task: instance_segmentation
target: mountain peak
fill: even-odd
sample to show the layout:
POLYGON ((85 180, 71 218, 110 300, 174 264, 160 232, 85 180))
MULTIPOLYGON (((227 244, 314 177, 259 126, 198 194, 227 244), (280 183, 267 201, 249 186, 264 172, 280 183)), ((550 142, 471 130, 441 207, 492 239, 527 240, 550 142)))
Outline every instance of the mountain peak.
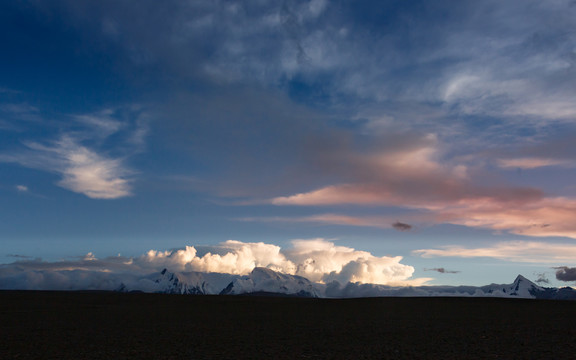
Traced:
POLYGON ((534 291, 538 291, 543 289, 537 285, 523 276, 522 275, 518 275, 512 285, 512 295, 525 295, 523 296, 529 295, 534 296, 534 291))
POLYGON ((274 293, 288 295, 293 295, 311 297, 317 297, 319 296, 313 284, 308 279, 295 275, 284 274, 264 267, 255 267, 250 274, 237 278, 224 289, 220 294, 232 294, 267 293, 274 293))
POLYGON ((519 274, 514 281, 515 284, 518 283, 525 281, 531 283, 533 282, 529 280, 520 274, 519 274))

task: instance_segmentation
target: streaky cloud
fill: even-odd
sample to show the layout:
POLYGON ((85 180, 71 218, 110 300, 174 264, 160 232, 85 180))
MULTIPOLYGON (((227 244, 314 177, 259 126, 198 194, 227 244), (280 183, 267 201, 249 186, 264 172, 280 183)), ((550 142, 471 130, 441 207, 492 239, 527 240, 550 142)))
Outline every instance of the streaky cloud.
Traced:
POLYGON ((83 194, 90 198, 97 199, 114 199, 132 195, 129 177, 132 173, 125 168, 122 159, 107 158, 80 144, 74 139, 68 136, 64 136, 52 146, 45 146, 35 143, 29 143, 28 146, 32 151, 19 160, 21 164, 30 163, 30 160, 46 170, 62 174, 62 178, 57 185, 72 191, 83 194), (39 158, 50 158, 50 168, 35 161, 39 158))
MULTIPOLYGON (((128 167, 126 163, 129 157, 142 151, 147 130, 146 115, 130 109, 136 119, 126 122, 115 119, 118 114, 118 110, 106 109, 97 113, 71 116, 76 122, 72 125, 65 127, 61 134, 54 139, 42 142, 36 141, 23 141, 25 149, 6 151, 0 154, 0 162, 11 162, 26 167, 58 174, 62 177, 57 183, 58 186, 94 199, 116 199, 133 195, 132 184, 135 172, 128 167), (125 141, 112 145, 106 141, 113 135, 121 137, 125 141), (108 155, 114 150, 115 156, 108 155)), ((21 192, 27 191, 27 187, 18 184, 17 190, 21 192)))
POLYGON ((460 273, 460 271, 448 270, 442 267, 438 268, 423 269, 426 271, 435 271, 439 273, 446 274, 455 274, 460 273))
POLYGON ((576 245, 568 243, 556 243, 525 241, 507 241, 497 243, 491 246, 475 248, 468 248, 456 245, 444 246, 434 249, 424 249, 414 250, 413 254, 427 258, 440 257, 453 257, 468 258, 487 257, 514 262, 525 263, 555 263, 567 261, 571 261, 576 255, 576 245))

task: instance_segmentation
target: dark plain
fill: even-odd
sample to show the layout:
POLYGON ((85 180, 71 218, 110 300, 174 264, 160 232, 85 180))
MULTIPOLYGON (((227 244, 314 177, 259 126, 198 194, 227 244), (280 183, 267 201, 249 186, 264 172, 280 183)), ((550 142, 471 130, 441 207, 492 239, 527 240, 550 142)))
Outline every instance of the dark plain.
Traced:
POLYGON ((576 302, 564 301, 481 298, 397 298, 319 299, 260 296, 207 296, 98 292, 66 292, 0 291, 0 359, 576 359, 576 302))

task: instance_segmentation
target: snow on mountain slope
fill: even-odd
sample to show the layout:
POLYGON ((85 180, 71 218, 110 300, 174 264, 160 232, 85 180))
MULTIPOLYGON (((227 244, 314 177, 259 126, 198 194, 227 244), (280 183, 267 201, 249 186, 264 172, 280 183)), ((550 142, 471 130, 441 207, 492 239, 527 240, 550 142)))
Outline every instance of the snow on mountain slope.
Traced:
POLYGON ((160 273, 156 273, 141 279, 137 282, 122 286, 122 291, 137 291, 176 294, 219 294, 223 288, 239 276, 228 274, 191 272, 173 273, 164 268, 160 273))
POLYGON ((304 277, 279 273, 269 269, 256 266, 250 275, 238 278, 229 284, 221 293, 233 295, 238 294, 246 294, 260 292, 302 296, 305 297, 319 297, 318 292, 314 286, 314 284, 304 277))
POLYGON ((193 272, 173 273, 165 269, 159 273, 152 274, 131 283, 122 285, 118 291, 138 291, 177 294, 213 294, 234 295, 259 293, 309 297, 342 298, 377 297, 422 297, 439 296, 462 297, 495 297, 518 298, 555 299, 576 299, 576 290, 569 288, 542 288, 519 274, 512 284, 492 284, 480 287, 470 286, 430 286, 408 287, 394 287, 383 285, 353 283, 341 284, 335 281, 327 284, 314 283, 303 277, 279 273, 263 267, 257 267, 248 275, 243 276, 230 274, 193 272))
POLYGON ((350 283, 343 285, 336 283, 331 283, 326 286, 325 296, 333 298, 350 297, 370 297, 389 296, 412 297, 442 296, 459 297, 499 297, 522 298, 541 298, 541 296, 546 290, 522 276, 520 274, 512 284, 493 284, 480 287, 470 286, 430 286, 408 287, 392 287, 384 285, 350 283))
POLYGON ((499 296, 506 297, 506 296, 522 298, 536 298, 536 295, 544 291, 545 289, 535 284, 521 275, 518 275, 514 282, 511 284, 505 285, 501 285, 493 284, 481 287, 482 291, 487 294, 490 294, 494 296, 499 296))

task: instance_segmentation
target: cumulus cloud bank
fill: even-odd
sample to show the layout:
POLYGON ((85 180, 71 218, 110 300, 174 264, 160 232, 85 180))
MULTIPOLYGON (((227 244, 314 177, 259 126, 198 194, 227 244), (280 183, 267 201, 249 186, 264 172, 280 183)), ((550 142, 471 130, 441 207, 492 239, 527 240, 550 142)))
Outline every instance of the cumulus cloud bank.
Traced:
POLYGON ((356 250, 349 247, 337 246, 332 242, 322 239, 312 240, 292 240, 292 248, 282 249, 277 245, 261 243, 244 243, 239 241, 229 240, 216 246, 208 247, 203 247, 204 254, 200 255, 198 250, 192 246, 188 246, 184 249, 169 251, 158 251, 152 250, 134 261, 140 264, 146 264, 145 267, 158 269, 165 267, 174 271, 187 271, 214 272, 244 275, 248 274, 256 267, 264 267, 287 274, 303 276, 314 282, 327 282, 335 280, 342 282, 354 282, 384 284, 397 284, 410 283, 409 278, 414 274, 414 267, 399 263, 403 257, 377 257, 368 252, 356 250))
POLYGON ((395 285, 420 285, 431 279, 427 278, 411 278, 414 272, 414 267, 400 263, 402 257, 375 256, 370 253, 343 246, 337 246, 332 242, 322 239, 294 240, 291 248, 283 249, 276 245, 263 243, 248 243, 232 240, 225 241, 216 246, 187 246, 181 249, 163 251, 151 250, 139 257, 130 258, 119 256, 99 259, 90 253, 80 259, 52 262, 46 262, 39 259, 17 261, 13 263, 0 265, 0 288, 35 289, 116 289, 126 282, 137 282, 141 278, 160 271, 165 268, 173 272, 192 272, 221 273, 237 275, 248 275, 256 267, 263 267, 286 274, 303 276, 314 282, 326 283, 336 281, 343 284, 349 282, 395 285))

